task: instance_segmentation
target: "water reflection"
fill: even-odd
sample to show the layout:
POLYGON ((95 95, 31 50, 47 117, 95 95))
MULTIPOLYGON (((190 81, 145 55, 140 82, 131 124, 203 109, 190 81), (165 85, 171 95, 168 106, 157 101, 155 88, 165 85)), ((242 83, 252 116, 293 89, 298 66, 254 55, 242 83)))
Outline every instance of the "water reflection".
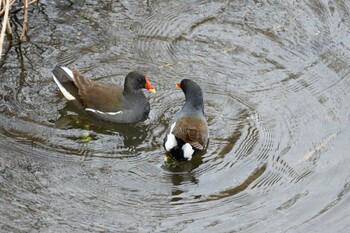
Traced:
POLYGON ((148 133, 146 127, 144 123, 132 124, 115 124, 96 119, 83 111, 77 111, 72 103, 68 102, 65 108, 60 110, 60 116, 55 123, 55 127, 66 129, 79 129, 92 131, 96 135, 100 134, 111 135, 118 135, 118 137, 122 138, 124 148, 137 148, 146 138, 148 133))

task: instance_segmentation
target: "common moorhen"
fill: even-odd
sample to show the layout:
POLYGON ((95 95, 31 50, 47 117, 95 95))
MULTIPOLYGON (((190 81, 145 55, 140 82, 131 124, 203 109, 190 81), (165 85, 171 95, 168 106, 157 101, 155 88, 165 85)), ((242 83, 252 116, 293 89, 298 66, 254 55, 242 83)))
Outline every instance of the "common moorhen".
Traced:
POLYGON ((130 72, 125 78, 124 87, 113 84, 102 83, 92 80, 87 79, 80 74, 78 70, 74 69, 72 71, 66 67, 60 67, 56 66, 52 72, 54 80, 63 94, 69 101, 73 101, 74 105, 81 110, 84 110, 97 118, 107 121, 118 123, 133 123, 141 121, 147 116, 150 110, 150 105, 147 99, 141 89, 144 88, 154 93, 156 92, 154 88, 149 82, 148 77, 137 72, 130 72))
POLYGON ((176 85, 183 90, 186 98, 186 102, 179 113, 177 113, 164 140, 164 146, 167 152, 169 152, 170 156, 176 160, 181 161, 187 161, 191 159, 195 151, 205 150, 208 144, 208 127, 204 112, 203 97, 202 91, 199 85, 190 79, 184 79, 176 85))

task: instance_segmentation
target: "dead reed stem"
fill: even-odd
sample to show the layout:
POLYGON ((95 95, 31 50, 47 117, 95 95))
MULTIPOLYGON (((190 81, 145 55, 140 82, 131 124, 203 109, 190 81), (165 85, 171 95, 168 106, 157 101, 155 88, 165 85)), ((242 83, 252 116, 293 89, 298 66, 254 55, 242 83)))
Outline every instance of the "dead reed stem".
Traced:
MULTIPOLYGON (((7 28, 8 38, 12 39, 11 38, 12 34, 12 29, 10 23, 9 17, 11 6, 18 0, 0 0, 0 17, 4 16, 2 20, 2 25, 0 37, 0 57, 1 59, 3 47, 6 30, 7 28)), ((14 11, 16 13, 22 10, 24 11, 24 18, 23 22, 21 35, 19 39, 19 43, 23 41, 26 35, 28 26, 28 6, 34 3, 39 1, 37 0, 24 0, 24 5, 20 8, 14 11)), ((17 1, 20 2, 19 0, 17 1)))
POLYGON ((10 21, 8 18, 7 23, 7 31, 9 36, 11 37, 12 35, 12 31, 10 23, 10 21))
MULTIPOLYGON (((0 12, 0 16, 3 15, 6 10, 5 6, 0 12)), ((17 0, 11 0, 9 4, 9 6, 10 6, 17 0)), ((8 0, 3 0, 4 2, 8 0)), ((0 7, 0 9, 1 9, 1 8, 0 7)))
MULTIPOLYGON (((4 13, 5 11, 4 7, 2 10, 1 7, 1 2, 2 1, 0 0, 0 15, 1 17, 4 13)), ((28 6, 36 2, 38 2, 38 0, 33 0, 29 2, 28 5, 28 6)), ((14 4, 17 0, 10 0, 10 6, 14 4)), ((23 9, 26 7, 22 6, 21 9, 23 9)), ((5 2, 7 0, 2 0, 3 1, 5 2)))
POLYGON ((10 7, 10 3, 9 0, 3 0, 7 2, 5 2, 5 8, 4 6, 5 13, 2 24, 2 28, 0 36, 0 59, 2 56, 2 52, 4 40, 6 28, 8 20, 9 11, 10 7))
POLYGON ((24 18, 22 30, 22 33, 20 37, 20 41, 23 41, 24 35, 25 37, 27 27, 28 19, 28 0, 25 0, 24 7, 24 18))

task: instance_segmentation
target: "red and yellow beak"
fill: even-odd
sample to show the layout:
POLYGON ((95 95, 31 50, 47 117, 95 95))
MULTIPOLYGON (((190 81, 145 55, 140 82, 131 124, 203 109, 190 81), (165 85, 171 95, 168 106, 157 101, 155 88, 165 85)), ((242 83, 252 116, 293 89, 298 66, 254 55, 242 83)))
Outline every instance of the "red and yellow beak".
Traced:
POLYGON ((151 92, 154 93, 156 93, 156 91, 149 81, 148 78, 148 76, 145 77, 146 83, 145 88, 151 92))
POLYGON ((181 83, 177 83, 176 86, 179 88, 181 88, 181 83))

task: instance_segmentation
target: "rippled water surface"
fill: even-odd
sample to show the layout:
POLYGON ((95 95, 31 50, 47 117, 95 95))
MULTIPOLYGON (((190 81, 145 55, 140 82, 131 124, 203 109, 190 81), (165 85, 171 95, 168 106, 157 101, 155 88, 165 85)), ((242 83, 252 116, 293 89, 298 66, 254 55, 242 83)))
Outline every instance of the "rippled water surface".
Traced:
MULTIPOLYGON (((5 53, 0 62, 0 225, 2 232, 255 232, 347 232, 350 228, 350 156, 349 152, 350 132, 349 116, 350 92, 350 2, 346 0, 276 1, 254 0, 248 1, 43 1, 30 7, 28 39, 23 44, 5 42, 5 53), (121 125, 96 122, 85 116, 79 116, 59 92, 50 72, 57 64, 78 68, 88 77, 105 82, 121 84, 125 75, 132 70, 138 70, 148 75, 158 94, 146 93, 151 105, 151 113, 146 121, 132 125, 121 125), (162 142, 172 117, 184 104, 184 94, 174 86, 184 78, 190 78, 199 83, 204 92, 206 113, 210 130, 210 143, 207 151, 186 164, 165 163, 162 142)), ((12 18, 13 27, 20 28, 21 13, 12 18)))

